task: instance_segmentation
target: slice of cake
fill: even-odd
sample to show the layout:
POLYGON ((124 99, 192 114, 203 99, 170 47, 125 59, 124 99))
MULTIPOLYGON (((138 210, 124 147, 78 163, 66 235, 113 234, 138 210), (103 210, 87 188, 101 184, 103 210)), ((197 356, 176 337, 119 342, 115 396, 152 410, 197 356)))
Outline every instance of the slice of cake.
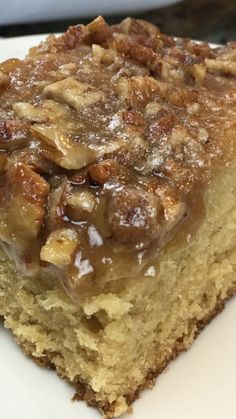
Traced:
POLYGON ((127 410, 142 389, 151 386, 170 360, 190 345, 197 334, 223 306, 225 301, 236 290, 236 44, 214 49, 205 44, 198 45, 187 39, 172 39, 147 22, 129 19, 109 28, 101 16, 88 25, 71 27, 63 36, 52 36, 31 51, 24 61, 13 59, 0 64, 0 237, 1 241, 0 270, 0 313, 24 351, 42 365, 49 365, 57 370, 58 374, 75 385, 77 399, 83 399, 99 408, 108 419, 118 416, 127 410))

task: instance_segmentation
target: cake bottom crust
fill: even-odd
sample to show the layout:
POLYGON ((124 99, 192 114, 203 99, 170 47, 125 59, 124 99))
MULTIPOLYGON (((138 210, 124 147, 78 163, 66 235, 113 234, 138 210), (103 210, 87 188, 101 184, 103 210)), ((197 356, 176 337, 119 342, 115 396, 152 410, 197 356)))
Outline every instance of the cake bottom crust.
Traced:
MULTIPOLYGON (((143 390, 152 388, 155 384, 158 375, 162 373, 171 361, 175 359, 182 352, 186 351, 190 345, 186 345, 180 337, 176 343, 168 357, 161 363, 156 365, 155 369, 151 369, 146 376, 144 381, 140 383, 135 391, 123 395, 124 398, 127 405, 127 411, 129 411, 134 401, 138 399, 140 394, 143 390)), ((105 419, 111 419, 117 416, 116 412, 119 411, 119 402, 108 403, 106 400, 104 402, 96 399, 96 394, 89 385, 80 381, 73 383, 76 390, 73 400, 84 401, 90 406, 98 408, 105 419)), ((194 325, 194 334, 191 335, 194 341, 198 335, 210 322, 218 314, 223 310, 227 301, 231 298, 236 295, 236 285, 235 285, 228 290, 226 298, 218 298, 215 305, 214 309, 204 318, 202 320, 190 325, 190 330, 194 325)), ((55 369, 51 359, 50 353, 46 353, 44 357, 40 358, 37 358, 33 356, 29 347, 27 347, 27 343, 24 343, 24 345, 20 344, 23 351, 26 355, 31 357, 40 367, 44 367, 52 369, 55 369)), ((67 381, 66 373, 60 372, 57 374, 67 381)))

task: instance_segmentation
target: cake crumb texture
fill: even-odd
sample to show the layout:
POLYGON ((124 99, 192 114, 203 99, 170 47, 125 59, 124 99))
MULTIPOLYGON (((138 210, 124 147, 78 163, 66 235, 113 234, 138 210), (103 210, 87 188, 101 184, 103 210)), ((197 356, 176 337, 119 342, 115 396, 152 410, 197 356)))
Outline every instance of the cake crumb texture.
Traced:
POLYGON ((205 212, 204 219, 194 236, 187 244, 180 246, 174 244, 160 254, 156 264, 157 273, 155 277, 139 276, 128 282, 124 279, 122 286, 118 285, 116 290, 93 297, 80 307, 72 302, 54 278, 42 278, 36 281, 29 278, 17 278, 3 252, 1 254, 0 301, 0 313, 5 319, 5 326, 11 329, 17 341, 25 351, 41 363, 53 366, 61 376, 75 384, 76 392, 75 398, 84 399, 90 404, 95 405, 109 418, 115 417, 126 411, 128 407, 139 394, 140 389, 152 386, 156 376, 178 352, 187 349, 200 329, 223 305, 224 300, 235 292, 236 238, 235 234, 236 218, 235 195, 236 173, 233 167, 218 177, 209 187, 204 194, 205 212))

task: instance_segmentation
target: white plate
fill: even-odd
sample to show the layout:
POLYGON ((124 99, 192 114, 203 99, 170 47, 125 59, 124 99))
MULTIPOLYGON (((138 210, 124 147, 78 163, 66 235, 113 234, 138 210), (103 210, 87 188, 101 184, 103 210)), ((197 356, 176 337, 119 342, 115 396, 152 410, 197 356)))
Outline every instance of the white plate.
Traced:
POLYGON ((7 0, 1 0, 0 3, 1 6, 0 21, 2 25, 13 23, 38 22, 53 19, 53 20, 71 18, 79 18, 89 16, 96 16, 99 14, 109 15, 114 14, 124 14, 155 9, 175 3, 181 0, 96 0, 87 0, 85 1, 71 0, 7 0))
MULTIPOLYGON (((205 329, 192 346, 187 353, 182 354, 178 359, 170 364, 168 369, 159 377, 158 382, 154 389, 143 393, 141 399, 134 404, 134 416, 126 415, 123 419, 236 419, 235 389, 236 385, 236 336, 235 332, 236 314, 236 300, 233 299, 222 313, 205 329)), ((100 419, 100 415, 94 410, 87 407, 84 403, 70 402, 74 390, 62 380, 58 378, 54 372, 39 368, 30 360, 22 354, 9 333, 0 328, 0 419, 100 419)), ((23 57, 28 47, 39 42, 43 38, 38 36, 0 41, 0 61, 11 56, 23 57)))

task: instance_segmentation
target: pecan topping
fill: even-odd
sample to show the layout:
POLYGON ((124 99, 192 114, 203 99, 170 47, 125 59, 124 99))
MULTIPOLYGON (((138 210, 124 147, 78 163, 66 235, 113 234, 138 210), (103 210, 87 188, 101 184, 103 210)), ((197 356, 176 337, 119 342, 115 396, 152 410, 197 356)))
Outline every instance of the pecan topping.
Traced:
POLYGON ((175 39, 161 33, 159 29, 146 22, 129 18, 117 25, 110 26, 100 17, 87 25, 72 26, 62 37, 51 36, 38 47, 32 49, 25 60, 8 60, 0 66, 0 238, 11 246, 28 266, 37 255, 39 269, 55 265, 62 274, 65 287, 73 292, 79 290, 81 283, 98 286, 100 281, 113 281, 126 275, 124 266, 131 265, 131 271, 137 274, 156 248, 164 246, 173 236, 192 205, 191 196, 213 177, 220 164, 229 164, 235 154, 236 74, 236 44, 214 49, 185 39, 175 39), (142 262, 140 262, 140 251, 144 252, 142 262))
POLYGON ((35 173, 27 166, 23 164, 17 164, 10 167, 6 174, 6 184, 0 189, 1 203, 1 222, 0 233, 1 239, 6 241, 12 244, 22 251, 27 249, 31 240, 36 239, 43 224, 46 212, 46 207, 49 190, 49 185, 42 177, 35 173))

